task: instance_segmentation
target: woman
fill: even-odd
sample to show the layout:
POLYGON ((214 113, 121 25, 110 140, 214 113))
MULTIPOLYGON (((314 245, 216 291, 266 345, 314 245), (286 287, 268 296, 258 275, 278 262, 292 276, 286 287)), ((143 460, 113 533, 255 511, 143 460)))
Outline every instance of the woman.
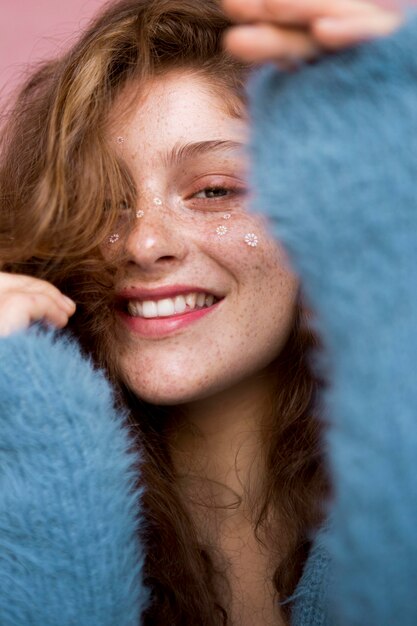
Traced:
MULTIPOLYGON (((7 518, 9 565, 21 591, 12 609, 5 603, 3 623, 63 623, 132 624, 140 618, 144 624, 236 624, 325 623, 327 607, 324 591, 327 562, 316 530, 326 526, 327 503, 333 502, 320 439, 318 395, 322 374, 307 358, 314 341, 300 295, 299 283, 281 247, 272 238, 263 219, 247 211, 248 200, 274 214, 275 178, 264 167, 273 162, 265 136, 257 144, 262 160, 253 164, 258 179, 254 199, 248 191, 245 146, 249 137, 243 86, 251 68, 225 54, 220 43, 229 23, 215 2, 124 1, 109 6, 68 54, 44 67, 27 83, 5 133, 1 182, 3 202, 1 223, 3 268, 0 325, 4 339, 2 362, 13 359, 13 370, 5 369, 3 396, 19 417, 6 425, 12 485, 19 468, 36 484, 22 500, 31 508, 40 489, 48 505, 29 528, 57 530, 52 542, 43 534, 41 557, 21 529, 21 513, 7 518), (114 383, 119 409, 127 410, 142 456, 141 476, 143 517, 136 519, 137 491, 131 491, 135 462, 120 422, 115 423, 107 387, 68 344, 54 343, 50 335, 13 333, 39 320, 69 330, 114 383), (16 436, 16 422, 25 424, 27 406, 37 419, 23 439, 40 455, 29 465, 16 436), (145 563, 140 573, 136 531, 144 545, 145 563), (116 514, 110 510, 113 495, 121 496, 116 514), (34 377, 28 393, 22 375, 34 377), (293 610, 290 595, 303 599, 293 610), (26 595, 35 578, 37 593, 26 595), (57 482, 45 489, 45 476, 57 482)), ((278 3, 271 14, 230 2, 231 16, 251 24, 229 32, 227 44, 246 61, 272 60, 291 68, 296 60, 314 60, 323 48, 337 49, 369 37, 390 34, 401 21, 398 15, 354 2, 340 3, 337 9, 322 2, 299 4, 299 12, 278 3)), ((285 97, 299 76, 283 79, 283 105, 290 130, 293 122, 285 97)), ((22 491, 16 488, 1 507, 5 511, 20 510, 22 491)), ((341 600, 329 619, 354 623, 341 600)), ((283 237, 295 257, 297 248, 283 222, 283 237)), ((346 535, 339 519, 335 557, 346 535)), ((308 296, 320 311, 313 278, 308 296)), ((358 606, 359 623, 371 623, 369 614, 358 606)), ((324 74, 320 64, 310 69, 324 74)))

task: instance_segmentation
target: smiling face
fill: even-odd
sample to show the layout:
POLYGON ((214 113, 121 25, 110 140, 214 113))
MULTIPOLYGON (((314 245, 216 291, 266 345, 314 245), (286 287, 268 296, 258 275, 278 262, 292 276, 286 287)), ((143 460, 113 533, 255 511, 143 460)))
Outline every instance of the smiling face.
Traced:
POLYGON ((116 291, 119 297, 112 349, 123 379, 137 395, 154 404, 178 404, 206 398, 255 377, 276 358, 285 343, 292 325, 298 290, 297 280, 289 270, 284 253, 268 234, 262 218, 248 213, 247 165, 244 147, 247 142, 248 128, 244 119, 233 116, 207 80, 190 72, 169 74, 153 80, 133 112, 128 116, 119 115, 121 104, 134 92, 124 94, 114 109, 111 122, 112 139, 132 172, 138 191, 135 222, 126 233, 109 239, 105 253, 111 256, 119 250, 126 254, 116 277, 116 291))

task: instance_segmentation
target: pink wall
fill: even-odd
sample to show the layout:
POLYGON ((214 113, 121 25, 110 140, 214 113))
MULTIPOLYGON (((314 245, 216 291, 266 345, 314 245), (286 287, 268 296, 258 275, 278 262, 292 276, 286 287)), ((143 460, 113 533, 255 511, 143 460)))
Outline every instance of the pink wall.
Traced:
POLYGON ((28 62, 34 62, 54 54, 69 42, 71 38, 88 20, 104 2, 104 0, 0 0, 0 91, 3 98, 22 77, 28 62))
MULTIPOLYGON (((0 0, 0 96, 4 97, 21 78, 28 62, 33 62, 53 54, 68 43, 77 31, 81 28, 102 4, 106 0, 0 0)), ((380 4, 403 5, 417 4, 417 0, 379 0, 380 4)))

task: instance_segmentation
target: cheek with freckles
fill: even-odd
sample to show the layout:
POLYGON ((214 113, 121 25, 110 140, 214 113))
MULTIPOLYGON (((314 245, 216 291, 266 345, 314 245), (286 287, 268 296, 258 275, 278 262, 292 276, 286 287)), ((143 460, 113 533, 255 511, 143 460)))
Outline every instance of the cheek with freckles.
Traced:
POLYGON ((228 233, 219 237, 211 237, 209 242, 211 252, 227 270, 235 282, 236 291, 233 295, 234 323, 229 326, 231 348, 243 367, 263 367, 278 355, 288 337, 293 323, 299 288, 298 279, 292 269, 285 251, 268 232, 268 226, 264 218, 248 214, 244 214, 228 222, 232 227, 228 233))
POLYGON ((192 219, 192 227, 198 244, 203 244, 207 250, 215 255, 219 253, 223 254, 228 248, 233 251, 233 256, 241 256, 249 260, 257 256, 255 252, 265 251, 270 248, 272 242, 262 218, 250 215, 243 211, 224 210, 205 214, 193 214, 192 219))
MULTIPOLYGON (((199 224, 201 243, 207 253, 215 258, 231 272, 239 283, 247 283, 252 279, 257 286, 262 289, 265 284, 272 293, 276 291, 276 280, 284 281, 288 277, 290 283, 294 282, 294 275, 287 256, 282 246, 278 244, 269 232, 269 228, 265 218, 245 212, 238 213, 226 213, 215 216, 210 216, 210 221, 203 225, 199 224)), ((254 287, 254 296, 257 296, 258 290, 254 287)))

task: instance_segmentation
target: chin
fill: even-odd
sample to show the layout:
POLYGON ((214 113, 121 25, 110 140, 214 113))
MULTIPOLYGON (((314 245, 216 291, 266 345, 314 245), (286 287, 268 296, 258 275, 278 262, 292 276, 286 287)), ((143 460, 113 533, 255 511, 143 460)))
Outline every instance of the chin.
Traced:
POLYGON ((160 406, 178 406, 202 399, 202 396, 191 394, 186 394, 173 391, 169 391, 165 392, 160 390, 156 391, 158 392, 138 390, 132 387, 131 389, 137 397, 151 405, 160 406))
POLYGON ((199 380, 191 381, 189 377, 182 377, 181 380, 167 380, 166 376, 160 374, 159 378, 164 381, 160 384, 155 384, 158 378, 157 376, 151 380, 147 380, 138 377, 138 375, 126 377, 126 383, 130 390, 139 398, 150 404, 161 406, 175 406, 200 401, 212 396, 224 389, 224 384, 209 384, 207 380, 203 381, 199 380))
POLYGON ((161 406, 171 406, 183 404, 197 400, 203 397, 201 389, 191 390, 188 385, 186 389, 180 384, 169 384, 155 385, 153 380, 151 384, 146 384, 144 380, 136 381, 128 378, 127 385, 134 394, 139 398, 150 404, 161 406))

